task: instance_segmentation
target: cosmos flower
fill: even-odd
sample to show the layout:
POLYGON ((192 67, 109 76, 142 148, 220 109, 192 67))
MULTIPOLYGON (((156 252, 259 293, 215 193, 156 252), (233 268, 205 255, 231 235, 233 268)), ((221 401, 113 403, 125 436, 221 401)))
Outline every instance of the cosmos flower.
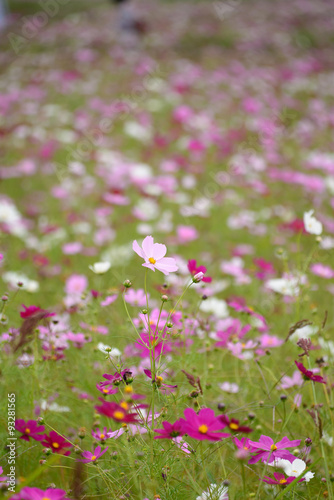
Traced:
POLYGON ((35 487, 25 487, 18 493, 13 495, 10 500, 70 500, 66 496, 66 492, 63 490, 55 488, 49 488, 45 490, 40 489, 35 487))
POLYGON ((296 440, 290 441, 287 437, 283 437, 279 442, 275 443, 270 437, 263 435, 262 434, 258 442, 252 441, 250 439, 249 443, 252 447, 258 450, 254 456, 249 460, 249 464, 253 464, 258 462, 260 460, 263 462, 268 462, 270 463, 274 461, 278 458, 288 459, 294 459, 294 457, 286 448, 296 447, 300 445, 301 440, 296 440))
POLYGON ((154 243, 154 240, 152 236, 148 236, 143 240, 142 249, 139 245, 136 240, 133 243, 133 250, 141 257, 145 260, 145 263, 141 265, 154 271, 156 269, 167 275, 178 270, 178 266, 176 264, 175 259, 165 257, 167 250, 166 246, 158 243, 154 243))
POLYGON ((23 419, 19 419, 15 421, 15 428, 17 431, 22 433, 21 439, 28 441, 31 439, 38 441, 42 441, 45 437, 44 432, 46 427, 39 425, 37 421, 33 420, 24 421, 23 419))
POLYGON ((66 448, 70 448, 73 445, 55 431, 51 431, 49 435, 44 436, 44 440, 42 441, 42 445, 52 449, 53 454, 54 453, 61 454, 67 456, 70 454, 70 450, 66 451, 66 448))
POLYGON ((184 410, 185 421, 184 424, 184 432, 194 439, 203 440, 217 441, 230 436, 228 433, 224 433, 218 432, 226 426, 225 424, 221 423, 215 415, 213 410, 209 408, 204 408, 200 410, 198 414, 192 408, 188 408, 184 410))
POLYGON ((99 406, 95 406, 97 412, 110 418, 111 418, 117 422, 128 423, 132 423, 137 422, 137 413, 129 413, 126 408, 114 402, 107 402, 102 399, 102 405, 99 406))
POLYGON ((311 234, 315 235, 319 235, 318 236, 322 234, 323 228, 322 223, 316 219, 313 215, 314 214, 314 210, 310 210, 310 211, 304 213, 303 218, 304 226, 306 231, 311 234))
MULTIPOLYGON (((194 276, 201 272, 205 275, 206 271, 207 271, 206 267, 202 265, 198 266, 196 260, 193 259, 188 261, 188 269, 191 275, 194 276)), ((210 283, 212 282, 212 278, 208 276, 204 276, 201 280, 205 283, 210 283)))
POLYGON ((102 452, 102 450, 100 446, 99 446, 95 448, 93 452, 85 451, 82 452, 82 457, 83 455, 84 459, 77 459, 77 461, 85 463, 91 463, 97 461, 103 454, 107 452, 108 448, 107 446, 102 452))
POLYGON ((214 484, 210 484, 209 488, 196 498, 196 500, 228 500, 228 487, 227 487, 223 485, 217 486, 219 485, 212 483, 214 484))
POLYGON ((248 433, 252 432, 252 429, 246 426, 239 425, 239 420, 235 419, 231 419, 226 415, 220 415, 218 418, 222 423, 229 427, 229 429, 233 432, 244 433, 248 433))
MULTIPOLYGON (((274 472, 274 474, 273 474, 275 479, 271 478, 267 476, 264 476, 263 481, 269 484, 286 485, 292 483, 295 479, 295 477, 284 477, 286 476, 282 473, 274 472)), ((303 481, 301 480, 302 481, 297 481, 299 482, 303 481)))
POLYGON ((34 314, 39 313, 43 313, 43 317, 45 318, 55 316, 55 313, 51 313, 34 305, 28 306, 28 307, 22 304, 22 306, 24 309, 24 310, 20 312, 20 317, 24 319, 34 315, 34 314))
POLYGON ((111 265, 109 262, 98 262, 91 265, 90 264, 89 269, 95 273, 100 275, 104 274, 110 269, 111 265))
MULTIPOLYGON (((281 459, 275 463, 275 467, 282 468, 285 474, 290 477, 298 477, 305 470, 307 466, 305 462, 300 459, 296 459, 292 461, 281 459)), ((302 479, 308 482, 314 477, 314 473, 309 471, 304 475, 302 479)))
POLYGON ((155 439, 173 439, 180 436, 183 436, 185 432, 184 431, 184 425, 185 422, 182 418, 178 420, 173 424, 172 424, 167 421, 162 421, 163 429, 156 429, 153 431, 157 433, 161 435, 155 436, 154 440, 155 439))
POLYGON ((315 375, 312 371, 307 369, 303 364, 303 363, 295 361, 295 363, 298 369, 302 374, 306 380, 312 380, 312 381, 321 383, 325 384, 327 383, 325 379, 321 376, 319 375, 315 375))

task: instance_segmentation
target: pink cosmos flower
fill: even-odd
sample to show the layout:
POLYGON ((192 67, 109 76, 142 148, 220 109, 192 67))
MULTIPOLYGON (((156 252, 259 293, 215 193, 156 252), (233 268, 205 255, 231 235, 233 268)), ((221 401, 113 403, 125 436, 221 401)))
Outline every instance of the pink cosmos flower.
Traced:
POLYGON ((74 274, 67 279, 65 287, 65 290, 68 295, 80 295, 84 292, 88 285, 88 281, 86 276, 82 275, 74 274))
POLYGON ((180 436, 183 436, 185 432, 184 430, 184 426, 185 420, 181 418, 181 419, 177 420, 174 424, 172 424, 167 421, 162 422, 163 428, 164 429, 156 429, 153 431, 157 433, 161 435, 155 436, 154 440, 155 439, 173 439, 180 436))
MULTIPOLYGON (((188 269, 192 276, 194 276, 199 273, 201 272, 204 274, 206 273, 207 269, 206 267, 202 265, 198 266, 196 260, 193 259, 188 261, 188 269)), ((204 276, 202 280, 204 283, 208 283, 212 282, 212 278, 208 276, 204 276)))
POLYGON ((234 443, 239 450, 242 450, 248 453, 251 453, 256 451, 256 448, 252 447, 250 443, 250 439, 246 437, 239 439, 235 437, 234 440, 233 438, 234 443))
POLYGON ((215 415, 213 410, 209 408, 204 408, 200 410, 198 414, 192 408, 188 408, 184 410, 185 421, 184 424, 184 432, 194 439, 203 440, 217 441, 230 436, 228 433, 224 433, 218 432, 227 426, 221 423, 215 415))
POLYGON ((311 272, 317 276, 327 279, 332 279, 334 276, 334 271, 331 267, 324 265, 320 263, 315 263, 310 266, 310 268, 311 272))
POLYGON ((33 305, 29 306, 28 307, 22 304, 22 306, 24 309, 24 310, 20 312, 20 317, 24 319, 34 315, 34 314, 39 313, 44 313, 43 316, 45 318, 55 316, 55 313, 50 313, 49 311, 42 309, 37 306, 33 305))
POLYGON ((292 376, 292 377, 287 376, 283 376, 281 380, 280 389, 287 389, 296 386, 300 387, 303 383, 303 378, 301 374, 298 370, 295 370, 292 376))
POLYGON ((137 413, 129 413, 127 409, 120 405, 114 402, 107 402, 102 399, 102 406, 94 406, 97 412, 110 418, 111 418, 117 422, 128 423, 133 423, 137 422, 137 413))
POLYGON ((178 242, 182 244, 182 243, 186 243, 197 239, 198 237, 198 232, 195 227, 191 226, 189 226, 181 225, 177 227, 177 234, 178 242))
POLYGON ((115 295, 108 296, 101 302, 101 306, 104 307, 105 307, 111 304, 117 299, 118 295, 117 294, 113 294, 115 295))
POLYGON ((302 363, 295 361, 295 363, 298 369, 302 374, 306 380, 312 380, 312 381, 321 383, 325 384, 327 383, 325 379, 321 376, 319 375, 315 375, 311 370, 307 370, 307 368, 302 363))
POLYGON ((103 454, 107 452, 108 448, 107 446, 103 451, 102 451, 100 446, 99 446, 95 448, 93 452, 86 451, 82 452, 82 457, 83 455, 84 459, 77 459, 77 461, 85 463, 91 463, 97 461, 103 454))
MULTIPOLYGON (((126 302, 133 306, 142 307, 146 306, 146 297, 145 293, 143 289, 141 289, 135 290, 131 288, 127 290, 125 295, 124 298, 126 302)), ((148 295, 148 300, 149 298, 149 293, 148 295)))
POLYGON ((45 490, 42 490, 38 488, 32 487, 25 487, 18 493, 13 495, 9 500, 46 500, 44 499, 51 500, 70 500, 66 496, 66 492, 63 490, 55 488, 49 488, 45 490))
POLYGON ((23 419, 19 419, 15 421, 15 428, 17 431, 22 433, 21 439, 28 441, 31 439, 38 441, 42 441, 45 437, 44 432, 46 427, 39 425, 37 421, 33 420, 24 421, 23 419))
POLYGON ((165 275, 169 275, 170 272, 174 272, 178 270, 178 266, 176 264, 175 259, 171 258, 164 257, 167 251, 166 245, 155 243, 152 236, 147 236, 144 240, 142 244, 142 249, 139 245, 136 240, 133 243, 133 250, 141 257, 145 260, 145 263, 141 265, 150 269, 153 271, 156 269, 160 271, 165 275))
POLYGON ((44 436, 44 440, 42 441, 42 445, 52 449, 53 454, 54 453, 61 454, 65 456, 67 456, 70 454, 70 450, 66 451, 65 452, 66 448, 71 448, 72 444, 65 439, 55 431, 51 431, 49 435, 44 436))
POLYGON ((94 432, 94 430, 92 430, 92 435, 96 441, 106 442, 104 441, 109 438, 112 433, 111 429, 108 431, 107 427, 104 427, 104 428, 101 432, 99 428, 96 428, 94 432))
MULTIPOLYGON (((282 473, 274 472, 273 474, 275 479, 273 479, 267 476, 264 476, 263 481, 267 483, 268 484, 272 484, 285 485, 289 484, 295 480, 296 478, 295 476, 287 477, 282 473)), ((301 482, 305 480, 304 479, 302 479, 297 482, 301 482)))
POLYGON ((249 443, 252 447, 258 450, 254 456, 252 456, 248 463, 251 464, 257 463, 259 461, 271 463, 277 458, 281 458, 289 460, 295 458, 286 448, 296 447, 300 445, 301 440, 296 440, 290 441, 287 437, 283 437, 281 441, 274 443, 273 439, 262 434, 258 442, 252 441, 250 439, 249 443))
POLYGON ((278 338, 280 337, 270 335, 266 333, 265 333, 261 335, 259 339, 261 348, 267 349, 268 348, 277 347, 283 344, 285 340, 278 338))

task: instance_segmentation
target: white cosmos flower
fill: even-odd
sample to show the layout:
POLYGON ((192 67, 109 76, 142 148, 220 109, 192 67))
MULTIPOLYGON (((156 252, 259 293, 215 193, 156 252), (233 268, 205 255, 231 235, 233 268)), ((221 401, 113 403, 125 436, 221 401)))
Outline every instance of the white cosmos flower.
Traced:
POLYGON ((198 500, 228 500, 228 488, 223 485, 210 484, 209 488, 199 496, 195 499, 198 500))
POLYGON ((204 312, 211 313, 215 314, 216 317, 221 318, 225 318, 229 315, 228 310, 227 303, 223 300, 217 299, 216 297, 212 297, 202 301, 202 302, 200 306, 200 310, 204 312))
POLYGON ((120 357, 121 355, 121 351, 118 350, 120 349, 110 347, 109 345, 106 345, 101 342, 99 343, 98 343, 97 347, 101 352, 110 356, 111 357, 120 357))
POLYGON ((281 278, 268 280, 266 283, 266 287, 274 291, 283 295, 290 296, 298 296, 300 291, 299 283, 299 279, 295 277, 291 277, 289 278, 281 278))
MULTIPOLYGON (((286 475, 290 477, 298 477, 306 468, 306 464, 303 460, 299 459, 295 459, 292 463, 288 460, 282 459, 278 460, 275 465, 280 468, 282 468, 286 475)), ((303 477, 306 482, 308 482, 314 477, 314 473, 312 472, 307 472, 303 477)))
POLYGON ((13 286, 17 286, 18 282, 20 282, 23 284, 22 288, 31 293, 36 293, 39 289, 39 284, 36 280, 31 280, 25 276, 26 275, 11 271, 7 271, 9 272, 4 273, 2 277, 3 281, 7 282, 13 286))
POLYGON ((111 265, 109 262, 97 262, 90 266, 89 265, 89 269, 93 271, 96 274, 104 274, 110 269, 111 265))
POLYGON ((304 223, 305 229, 308 233, 316 235, 321 235, 323 230, 323 227, 321 222, 319 221, 313 216, 314 210, 310 210, 310 211, 304 213, 303 219, 304 223))

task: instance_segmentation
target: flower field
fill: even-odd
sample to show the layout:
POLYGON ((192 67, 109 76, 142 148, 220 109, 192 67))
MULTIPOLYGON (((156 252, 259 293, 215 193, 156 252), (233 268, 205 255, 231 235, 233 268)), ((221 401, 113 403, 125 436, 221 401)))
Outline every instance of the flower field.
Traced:
POLYGON ((334 291, 334 59, 333 54, 334 2, 327 0, 247 0, 204 2, 142 0, 140 11, 147 24, 145 35, 132 46, 119 38, 115 8, 102 2, 77 11, 65 3, 55 0, 47 5, 40 1, 39 11, 19 17, 1 34, 0 133, 2 160, 0 167, 0 274, 1 278, 0 331, 0 495, 9 500, 149 500, 334 499, 333 299, 334 291))

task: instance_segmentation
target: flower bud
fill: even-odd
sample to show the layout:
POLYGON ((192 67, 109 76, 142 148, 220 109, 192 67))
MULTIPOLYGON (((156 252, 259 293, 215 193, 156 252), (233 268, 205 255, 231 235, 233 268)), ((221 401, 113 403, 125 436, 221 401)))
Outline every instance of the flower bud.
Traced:
POLYGON ((86 432, 87 432, 85 427, 81 427, 78 432, 78 437, 81 439, 85 438, 86 434, 86 432))
POLYGON ((198 272, 200 273, 195 274, 192 279, 193 283, 198 283, 202 281, 204 277, 204 273, 202 272, 198 272))
POLYGON ((218 403, 218 410, 223 411, 224 411, 226 407, 225 403, 218 403))
POLYGON ((141 313, 145 315, 148 314, 148 310, 147 309, 143 309, 142 308, 141 313))
POLYGON ((304 440, 306 446, 311 446, 312 444, 312 439, 310 438, 306 438, 305 441, 304 440))
POLYGON ((172 328, 173 327, 173 323, 171 322, 167 322, 166 324, 167 328, 172 328))
POLYGON ((123 286, 126 288, 130 288, 132 285, 131 281, 130 280, 126 280, 123 282, 123 286))
POLYGON ((166 295, 162 295, 161 298, 162 302, 167 302, 169 299, 170 298, 166 295))

